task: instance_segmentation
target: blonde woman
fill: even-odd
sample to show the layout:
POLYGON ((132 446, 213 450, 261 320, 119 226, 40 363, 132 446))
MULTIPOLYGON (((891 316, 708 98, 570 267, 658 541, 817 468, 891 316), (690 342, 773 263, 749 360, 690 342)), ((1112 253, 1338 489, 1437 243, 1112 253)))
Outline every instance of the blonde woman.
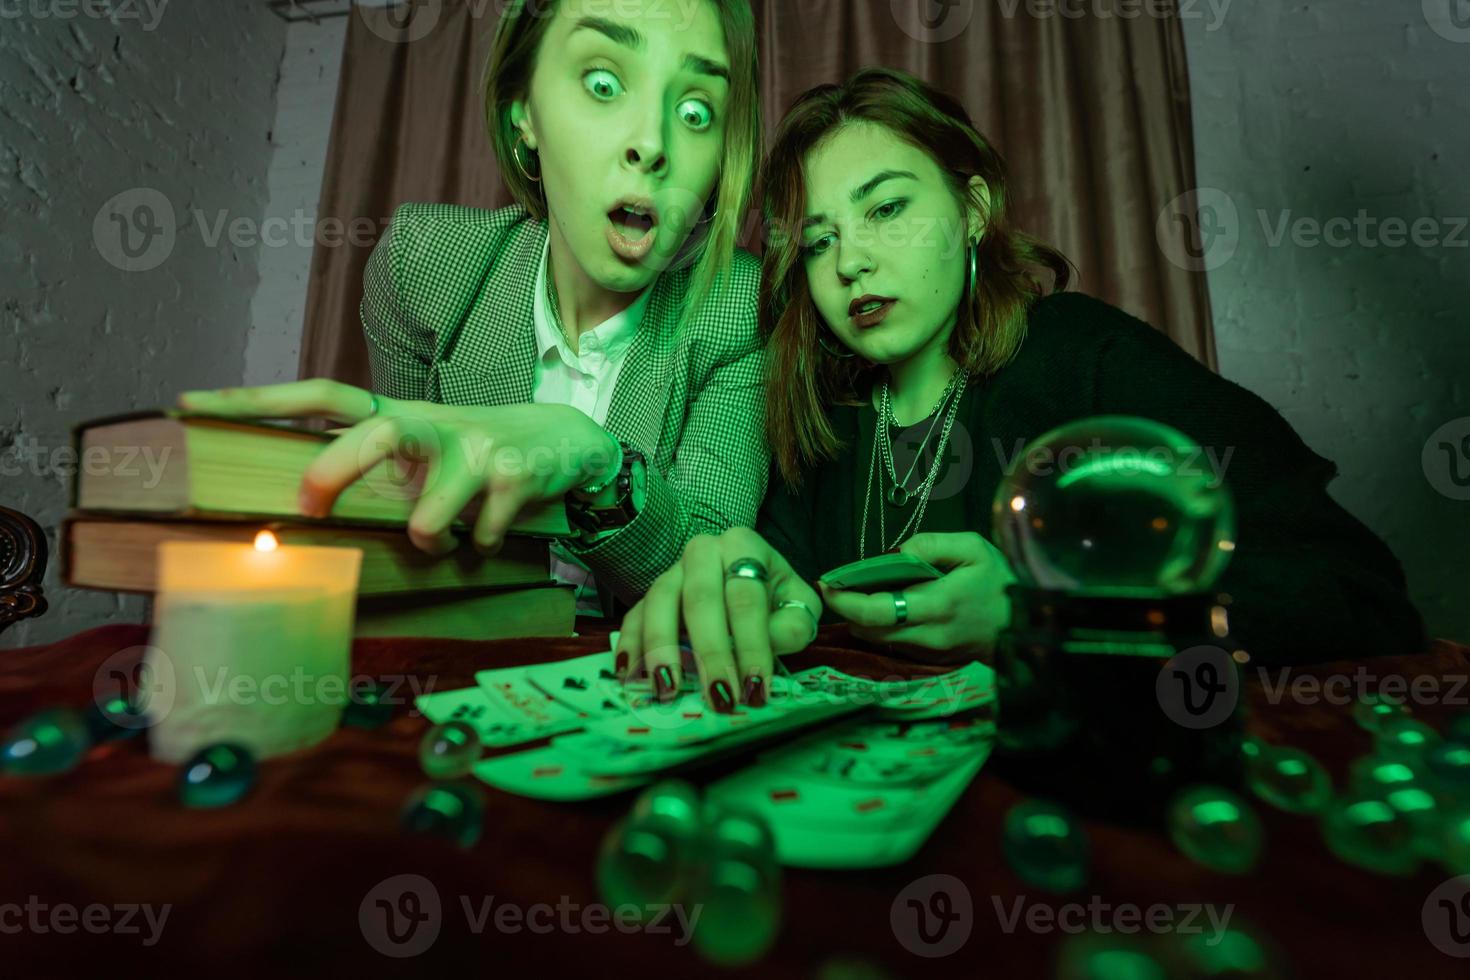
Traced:
POLYGON ((511 4, 499 23, 484 83, 487 123, 501 172, 518 203, 495 211, 440 204, 404 204, 374 250, 365 273, 361 318, 370 349, 373 392, 325 380, 180 395, 186 409, 244 416, 326 415, 352 425, 313 462, 300 489, 303 514, 325 516, 338 493, 403 440, 432 454, 426 487, 407 525, 414 544, 437 555, 454 547, 448 524, 466 504, 483 495, 473 531, 475 547, 494 554, 516 514, 529 503, 564 498, 577 534, 558 545, 552 568, 558 578, 578 585, 580 610, 608 609, 611 595, 633 603, 696 534, 753 522, 770 466, 763 434, 763 357, 757 337, 758 260, 735 245, 761 149, 754 21, 747 0, 710 0, 674 7, 656 0, 626 0, 615 7, 583 0, 552 3, 511 4))

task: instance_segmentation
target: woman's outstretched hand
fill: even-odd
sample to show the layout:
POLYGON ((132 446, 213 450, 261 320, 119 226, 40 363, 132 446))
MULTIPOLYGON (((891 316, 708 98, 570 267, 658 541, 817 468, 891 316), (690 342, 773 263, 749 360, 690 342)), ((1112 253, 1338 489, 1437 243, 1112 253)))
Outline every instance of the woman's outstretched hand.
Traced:
POLYGON ((905 623, 896 624, 897 606, 894 592, 862 593, 833 589, 822 583, 823 598, 833 610, 853 625, 852 633, 870 642, 898 647, 917 660, 940 663, 972 658, 990 659, 999 632, 1009 624, 1010 604, 1004 589, 1017 580, 1004 556, 986 538, 975 532, 917 534, 905 542, 898 551, 918 557, 947 573, 941 578, 901 590, 908 608, 905 623))
POLYGON ((748 528, 732 528, 719 535, 697 535, 688 542, 679 561, 656 580, 645 595, 623 618, 615 663, 618 676, 625 678, 644 665, 661 702, 674 699, 680 687, 681 661, 678 635, 682 616, 705 697, 716 712, 733 713, 737 701, 756 707, 766 702, 775 656, 803 650, 815 637, 823 605, 814 591, 760 535, 748 528), (732 566, 745 569, 748 577, 730 574, 732 566))
POLYGON ((306 471, 299 491, 299 509, 304 516, 326 517, 339 494, 385 459, 397 474, 379 489, 398 493, 422 465, 428 470, 407 525, 409 538, 421 551, 445 555, 457 545, 449 526, 474 497, 484 495, 473 529, 473 545, 486 556, 499 552, 509 527, 523 507, 558 498, 600 476, 616 455, 616 441, 583 412, 564 405, 455 406, 390 398, 326 378, 289 383, 181 393, 176 404, 183 410, 239 418, 326 417, 349 425, 317 455, 306 471))

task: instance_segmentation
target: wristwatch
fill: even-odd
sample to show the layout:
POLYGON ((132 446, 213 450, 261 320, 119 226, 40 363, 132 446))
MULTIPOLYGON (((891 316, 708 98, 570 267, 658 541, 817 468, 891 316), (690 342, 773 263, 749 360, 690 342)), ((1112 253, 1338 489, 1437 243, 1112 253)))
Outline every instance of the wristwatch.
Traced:
MULTIPOLYGON (((646 461, 642 452, 620 438, 618 444, 621 454, 621 464, 611 479, 615 489, 615 502, 609 506, 598 507, 572 493, 567 495, 566 502, 568 521, 579 533, 580 544, 589 544, 599 536, 627 525, 636 517, 643 503, 646 477, 646 461)), ((596 485, 582 488, 582 493, 590 495, 602 492, 608 484, 607 480, 596 485)))

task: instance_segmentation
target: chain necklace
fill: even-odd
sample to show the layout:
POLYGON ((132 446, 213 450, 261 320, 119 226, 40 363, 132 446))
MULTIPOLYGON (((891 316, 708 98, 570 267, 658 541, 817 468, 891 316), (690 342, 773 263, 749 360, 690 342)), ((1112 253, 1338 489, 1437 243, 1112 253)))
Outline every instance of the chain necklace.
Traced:
POLYGON ((887 434, 887 424, 891 419, 894 426, 899 426, 891 411, 888 382, 885 380, 882 386, 879 414, 884 423, 885 438, 882 442, 883 456, 887 476, 892 485, 884 492, 890 503, 898 507, 904 506, 912 496, 906 486, 931 436, 938 425, 940 411, 953 390, 960 374, 956 371, 928 415, 933 419, 904 477, 900 480, 897 475, 887 434))
MULTIPOLYGON (((916 530, 922 521, 933 485, 937 479, 944 453, 961 398, 956 396, 950 404, 933 462, 923 481, 916 491, 919 501, 914 513, 886 550, 894 549, 912 529, 916 530)), ((860 559, 866 559, 866 531, 868 524, 869 508, 877 466, 879 442, 887 440, 887 417, 880 417, 874 432, 874 446, 870 462, 870 470, 864 498, 863 518, 860 533, 860 559), (881 440, 879 429, 883 429, 881 440)), ((879 509, 879 546, 883 547, 886 537, 886 521, 881 503, 879 509)), ((968 370, 962 369, 956 376, 957 388, 962 392, 968 377, 968 370)))

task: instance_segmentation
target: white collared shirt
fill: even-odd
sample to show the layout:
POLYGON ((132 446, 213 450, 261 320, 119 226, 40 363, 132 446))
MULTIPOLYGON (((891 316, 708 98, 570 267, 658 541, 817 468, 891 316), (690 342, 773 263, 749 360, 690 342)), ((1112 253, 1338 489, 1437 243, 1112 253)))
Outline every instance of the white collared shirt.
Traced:
MULTIPOLYGON (((533 312, 536 346, 532 400, 536 403, 565 404, 579 409, 599 425, 605 424, 615 384, 652 292, 651 283, 630 306, 579 337, 580 352, 574 354, 559 328, 551 307, 547 277, 549 257, 549 234, 538 267, 534 293, 533 312)), ((594 577, 584 564, 556 543, 551 544, 551 576, 558 581, 576 586, 577 613, 602 615, 594 577)))

